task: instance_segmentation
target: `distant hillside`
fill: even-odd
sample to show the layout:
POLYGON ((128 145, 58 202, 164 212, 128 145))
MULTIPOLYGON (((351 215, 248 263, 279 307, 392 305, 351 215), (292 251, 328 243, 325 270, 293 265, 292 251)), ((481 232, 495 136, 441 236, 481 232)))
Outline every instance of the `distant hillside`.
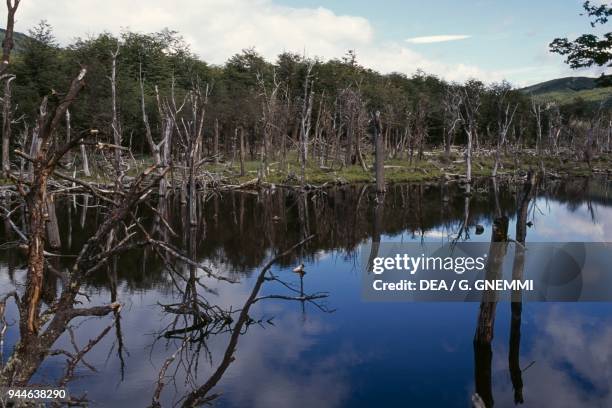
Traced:
POLYGON ((580 99, 591 104, 598 104, 602 102, 609 106, 612 105, 612 87, 597 87, 596 78, 584 77, 565 77, 544 82, 520 89, 522 92, 533 95, 540 99, 554 100, 562 104, 568 104, 580 99))
MULTIPOLYGON (((25 34, 18 32, 14 32, 13 37, 14 43, 14 47, 13 52, 19 53, 19 52, 23 50, 25 43, 27 40, 28 36, 25 34)), ((5 34, 5 30, 4 29, 0 29, 0 44, 4 38, 5 34)))

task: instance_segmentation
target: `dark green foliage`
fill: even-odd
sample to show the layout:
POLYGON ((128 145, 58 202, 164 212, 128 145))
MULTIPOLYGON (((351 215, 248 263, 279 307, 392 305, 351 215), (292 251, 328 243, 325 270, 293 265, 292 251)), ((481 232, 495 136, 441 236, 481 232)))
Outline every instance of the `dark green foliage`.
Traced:
MULTIPOLYGON (((141 109, 139 79, 143 78, 147 113, 156 140, 161 133, 156 94, 156 87, 162 100, 173 95, 179 105, 188 91, 199 84, 202 91, 208 88, 209 95, 204 126, 204 150, 210 152, 215 121, 219 123, 221 149, 228 158, 236 127, 244 127, 252 160, 259 149, 263 136, 262 111, 267 93, 273 86, 278 85, 276 120, 283 122, 273 124, 276 133, 272 145, 278 152, 281 135, 287 137, 287 149, 295 149, 304 102, 304 84, 310 65, 313 97, 312 123, 326 127, 319 133, 331 144, 339 131, 341 137, 340 148, 346 148, 347 128, 337 124, 348 119, 349 114, 343 107, 347 95, 357 96, 360 126, 358 136, 368 141, 371 128, 367 123, 373 112, 380 111, 383 129, 391 147, 410 130, 410 134, 419 133, 418 147, 442 145, 445 124, 442 101, 448 89, 460 90, 467 87, 470 94, 478 95, 482 104, 477 122, 480 145, 491 145, 496 142, 500 111, 500 95, 504 94, 504 102, 517 106, 515 129, 509 137, 520 134, 526 144, 533 143, 533 133, 522 134, 523 129, 531 130, 530 96, 511 88, 507 83, 487 85, 473 79, 464 85, 450 84, 439 78, 419 71, 410 77, 400 73, 382 74, 359 65, 356 53, 351 50, 342 58, 323 61, 288 52, 281 53, 274 63, 268 62, 255 49, 246 49, 230 58, 223 66, 210 66, 196 56, 178 33, 166 29, 156 33, 125 32, 118 36, 108 33, 76 40, 68 47, 58 47, 49 24, 43 21, 29 32, 29 37, 15 37, 18 44, 10 70, 17 76, 14 87, 15 117, 23 117, 23 121, 15 124, 15 132, 21 131, 24 122, 33 126, 40 102, 45 95, 50 95, 51 104, 67 86, 81 66, 87 66, 86 88, 71 109, 72 127, 77 132, 92 128, 99 129, 99 139, 111 141, 111 88, 110 79, 113 53, 119 50, 117 58, 117 87, 119 114, 124 144, 131 144, 134 153, 150 154, 146 141, 141 109)), ((463 124, 456 128, 456 143, 464 142, 463 124)), ((571 84, 575 87, 591 87, 591 80, 581 79, 571 84)), ((553 86, 552 82, 533 87, 534 92, 553 86)), ((579 109, 572 108, 572 115, 588 114, 579 109)))
MULTIPOLYGON (((599 36, 594 34, 584 34, 572 41, 565 38, 556 38, 550 44, 550 48, 551 52, 566 56, 566 62, 572 68, 590 67, 594 65, 612 67, 612 31, 599 36)), ((612 14, 612 7, 606 4, 595 5, 589 1, 584 1, 583 7, 588 17, 592 18, 590 26, 594 27, 598 24, 606 24, 609 18, 612 14)), ((609 75, 603 75, 599 85, 606 86, 610 84, 610 80, 609 75)))

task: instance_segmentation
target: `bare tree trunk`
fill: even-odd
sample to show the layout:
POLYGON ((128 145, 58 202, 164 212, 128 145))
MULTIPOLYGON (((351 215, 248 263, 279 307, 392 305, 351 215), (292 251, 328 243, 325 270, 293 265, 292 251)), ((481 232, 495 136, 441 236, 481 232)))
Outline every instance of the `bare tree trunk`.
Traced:
POLYGON ((472 132, 470 131, 468 132, 467 133, 467 146, 465 155, 466 161, 466 174, 467 184, 471 183, 472 179, 472 132))
POLYGON ((88 158, 85 145, 81 144, 80 146, 81 156, 83 163, 83 170, 84 174, 87 178, 91 176, 91 172, 89 166, 88 158))
MULTIPOLYGON (((473 340, 475 364, 475 378, 476 392, 482 399, 485 403, 485 407, 493 407, 492 378, 492 350, 491 345, 494 333, 494 326, 497 302, 495 293, 485 292, 480 306, 476 332, 473 340)), ((485 277, 488 280, 500 279, 499 277, 506 249, 503 243, 506 241, 508 225, 508 217, 503 216, 495 218, 492 232, 491 243, 485 277)))
POLYGON ((359 133, 357 133, 355 140, 355 145, 356 143, 355 149, 357 157, 358 160, 363 170, 363 171, 367 172, 368 168, 361 151, 361 138, 359 133))
POLYGON ((13 75, 6 80, 3 102, 3 115, 2 138, 2 168, 4 173, 8 175, 10 171, 10 158, 9 151, 10 147, 12 115, 11 96, 11 83, 15 78, 13 75))
POLYGON ((47 198, 47 234, 49 246, 54 249, 61 248, 61 239, 60 235, 58 222, 53 195, 49 195, 47 198))
POLYGON ((301 177, 301 183, 305 184, 305 170, 308 157, 309 136, 311 128, 311 121, 313 101, 313 96, 314 92, 309 87, 310 76, 312 64, 308 68, 304 88, 304 97, 301 122, 301 132, 300 155, 301 177))
POLYGON ((542 108, 540 104, 533 98, 532 99, 531 107, 536 123, 536 153, 538 157, 540 156, 542 147, 541 145, 542 141, 542 108))
MULTIPOLYGON (((37 155, 39 148, 39 126, 34 126, 30 143, 29 157, 34 157, 37 155)), ((34 171, 34 164, 30 161, 28 164, 29 169, 28 170, 30 177, 33 177, 34 171)), ((44 108, 46 109, 46 105, 44 108)), ((42 104, 41 107, 42 109, 42 104)))
POLYGON ((112 118, 111 126, 113 131, 113 138, 115 146, 114 149, 114 165, 117 176, 117 183, 121 183, 123 176, 121 153, 122 137, 121 130, 121 126, 118 119, 117 110, 116 74, 116 68, 117 56, 119 52, 119 46, 115 52, 111 52, 112 62, 111 76, 110 78, 111 84, 112 118))
POLYGON ((214 137, 213 142, 213 153, 215 165, 219 163, 219 123, 217 117, 215 120, 214 134, 213 137, 214 137))
MULTIPOLYGON (((511 380, 514 390, 514 400, 516 404, 524 402, 522 372, 519 359, 520 355, 521 322, 522 318, 522 300, 520 290, 512 292, 510 339, 508 360, 509 358, 509 368, 511 380)), ((533 172, 530 172, 524 185, 522 195, 520 199, 517 211, 516 232, 516 238, 515 253, 512 272, 512 280, 522 280, 523 276, 525 259, 525 251, 524 244, 526 240, 528 207, 533 195, 535 188, 536 180, 533 172)))
POLYGON ((245 174, 245 164, 244 162, 245 158, 245 154, 244 133, 244 127, 241 126, 238 131, 239 131, 239 148, 240 170, 240 176, 244 176, 245 174))
POLYGON ((374 127, 375 149, 375 154, 376 162, 375 166, 376 182, 376 189, 378 194, 381 194, 385 192, 384 167, 384 145, 381 121, 380 117, 380 113, 381 112, 377 111, 374 116, 374 127))

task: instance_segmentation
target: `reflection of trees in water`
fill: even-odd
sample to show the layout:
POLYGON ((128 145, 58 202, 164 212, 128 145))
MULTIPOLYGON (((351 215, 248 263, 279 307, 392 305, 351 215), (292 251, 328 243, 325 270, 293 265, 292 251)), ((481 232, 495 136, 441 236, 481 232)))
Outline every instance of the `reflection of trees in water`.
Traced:
MULTIPOLYGON (((494 326, 497 303, 497 292, 488 291, 483 293, 483 299, 480 305, 474 341, 475 391, 473 398, 473 405, 477 408, 490 408, 494 406, 494 400, 492 388, 492 343, 494 335, 494 326)), ((517 197, 515 248, 512 270, 512 278, 521 281, 523 277, 525 254, 525 247, 529 206, 536 194, 537 182, 535 175, 530 173, 527 177, 522 190, 517 197)), ((522 372, 519 359, 520 355, 520 338, 522 306, 520 290, 512 293, 510 339, 508 359, 511 380, 514 391, 514 404, 524 403, 522 372)), ((499 205, 496 204, 492 233, 490 249, 485 277, 488 280, 495 280, 500 278, 503 260, 506 253, 508 238, 508 217, 503 214, 499 205)), ((493 180, 494 191, 498 191, 493 180)))
MULTIPOLYGON (((19 338, 6 362, 0 370, 0 386, 23 386, 28 384, 43 362, 50 356, 66 356, 65 371, 56 384, 64 387, 72 378, 78 364, 93 369, 83 358, 115 325, 120 341, 119 310, 121 305, 117 302, 95 306, 90 305, 89 296, 82 291, 88 276, 99 273, 112 266, 114 256, 135 246, 141 245, 140 241, 132 241, 137 235, 133 232, 138 222, 132 211, 140 200, 159 179, 157 175, 147 177, 151 173, 145 172, 134 180, 115 200, 100 196, 106 203, 106 216, 82 244, 75 254, 66 257, 67 269, 59 260, 60 254, 46 252, 40 224, 31 221, 24 225, 30 228, 21 228, 12 221, 13 211, 31 212, 34 206, 27 195, 25 201, 18 197, 4 209, 17 238, 13 250, 27 247, 28 265, 24 278, 14 282, 14 291, 3 298, 3 310, 7 300, 12 298, 17 309, 19 338), (111 313, 115 313, 115 321, 101 331, 86 343, 78 345, 73 329, 82 318, 106 316, 111 313), (60 337, 68 335, 72 349, 53 349, 60 337)), ((116 295, 111 283, 111 297, 116 295)), ((119 351, 122 360, 120 344, 119 351)))
MULTIPOLYGON (((267 190, 256 193, 236 192, 198 197, 199 223, 189 226, 187 209, 176 195, 140 204, 136 212, 139 228, 151 231, 150 245, 136 245, 96 270, 106 273, 87 274, 68 293, 63 271, 74 262, 74 258, 51 256, 48 260, 41 289, 41 299, 47 305, 54 305, 55 316, 42 316, 53 330, 32 348, 19 351, 36 357, 27 364, 9 362, 1 371, 16 384, 25 384, 47 355, 66 356, 66 367, 61 384, 70 380, 77 365, 84 364, 83 356, 114 328, 115 346, 123 374, 125 353, 119 308, 119 288, 124 282, 130 287, 149 287, 161 282, 181 294, 175 302, 162 305, 164 311, 175 318, 162 331, 161 338, 178 342, 181 352, 189 350, 189 357, 178 353, 174 358, 189 358, 187 373, 196 373, 200 351, 207 355, 206 342, 211 335, 227 332, 233 337, 258 320, 246 314, 240 319, 245 306, 228 313, 207 301, 208 288, 199 280, 206 268, 191 259, 204 259, 213 266, 224 264, 233 279, 260 265, 276 251, 291 242, 299 242, 311 233, 318 236, 278 261, 282 265, 294 265, 297 259, 313 258, 318 251, 341 250, 350 253, 372 236, 372 251, 383 234, 407 233, 417 237, 434 228, 456 231, 458 226, 469 226, 494 214, 493 242, 504 241, 508 220, 503 214, 517 212, 516 242, 524 242, 529 205, 535 195, 535 190, 522 190, 514 200, 512 188, 475 184, 474 193, 467 201, 456 185, 411 184, 391 186, 383 200, 377 200, 373 190, 367 186, 348 186, 305 193, 281 189, 267 190), (113 314, 113 322, 82 345, 73 341, 73 350, 53 350, 52 345, 63 334, 74 338, 69 321, 79 316, 104 315, 113 314), (103 286, 109 289, 109 306, 73 308, 75 298, 86 285, 103 286), (187 251, 185 256, 168 256, 179 247, 187 251)), ((62 250, 63 254, 72 254, 109 220, 110 210, 95 196, 81 195, 58 201, 62 250)), ((475 337, 476 389, 488 406, 492 404, 490 372, 495 302, 488 301, 481 304, 478 331, 475 337)), ((520 302, 512 302, 509 366, 517 403, 522 400, 522 377, 519 362, 521 307, 520 302)), ((269 272, 260 272, 256 281, 280 283, 289 295, 271 295, 258 297, 259 289, 249 305, 265 298, 292 300, 303 303, 315 302, 325 294, 306 294, 304 288, 304 275, 300 276, 300 287, 290 287, 269 272)), ((24 262, 16 250, 1 255, 7 264, 10 282, 16 284, 14 271, 24 262)), ((571 199, 574 189, 593 190, 592 186, 583 182, 564 187, 551 183, 553 194, 571 199)), ((517 278, 522 275, 523 263, 521 247, 516 245, 513 273, 517 278)), ((20 306, 19 296, 10 294, 0 299, 0 312, 14 298, 20 306)), ((234 345, 230 343, 228 364, 216 368, 224 372, 232 361, 234 345)), ((6 224, 3 233, 4 242, 11 242, 11 226, 6 224)), ((208 398, 215 383, 205 392, 200 392, 193 401, 208 398)), ((160 373, 160 395, 166 374, 160 373)), ((7 323, 0 319, 0 335, 7 323)), ((196 391, 206 384, 193 382, 196 391)))
MULTIPOLYGON (((197 238, 195 253, 197 258, 237 276, 252 271, 261 265, 272 250, 283 248, 288 242, 297 242, 309 234, 316 234, 316 238, 293 255, 281 261, 284 266, 293 265, 298 258, 305 259, 312 258, 320 251, 340 250, 350 254, 371 237, 377 202, 373 187, 362 185, 340 187, 304 193, 285 189, 263 190, 259 192, 232 192, 198 197, 202 201, 198 208, 202 215, 195 226, 197 238)), ((427 231, 438 229, 457 231, 457 226, 465 220, 463 191, 456 185, 416 184, 390 185, 378 214, 378 235, 406 234, 410 238, 417 238, 427 231)), ((88 236, 107 215, 96 198, 81 195, 74 200, 58 202, 59 222, 64 253, 71 253, 84 243, 88 236), (79 222, 68 222, 70 215, 79 218, 79 222)), ((188 225, 184 222, 186 210, 178 195, 169 195, 162 205, 142 206, 139 213, 143 224, 151 228, 157 226, 160 240, 185 248, 188 225), (168 228, 160 228, 159 215, 153 209, 165 209, 168 228)), ((129 288, 147 288, 161 283, 171 287, 171 283, 163 268, 163 263, 149 248, 135 248, 118 259, 118 281, 125 281, 129 288)), ((470 205, 469 225, 490 218, 489 188, 486 184, 476 184, 470 205)), ((501 205, 505 211, 515 208, 511 193, 506 187, 500 194, 501 205)), ((96 286, 107 286, 106 277, 92 276, 87 281, 96 286)), ((0 254, 13 267, 20 260, 8 259, 6 254, 0 254)), ((62 258, 60 262, 62 266, 68 265, 67 260, 62 258)))
MULTIPOLYGON (((179 372, 183 371, 191 390, 178 400, 183 407, 199 406, 215 399, 220 395, 211 393, 236 358, 235 354, 240 336, 253 324, 266 324, 263 320, 254 319, 249 313, 252 306, 259 301, 270 299, 299 301, 305 314, 305 303, 310 303, 323 312, 331 312, 320 300, 328 297, 327 293, 316 293, 308 294, 304 292, 304 266, 295 269, 300 278, 300 285, 297 289, 270 271, 271 266, 296 251, 315 236, 311 235, 269 260, 259 272, 249 295, 242 306, 236 309, 224 310, 210 303, 202 293, 206 293, 206 287, 200 283, 194 267, 189 266, 189 276, 183 288, 178 290, 182 295, 182 301, 171 305, 162 305, 163 311, 176 316, 162 334, 163 338, 179 340, 180 344, 178 348, 161 366, 156 387, 152 397, 152 407, 161 407, 160 402, 165 385, 171 381, 175 382, 179 372), (197 375, 202 350, 212 365, 213 359, 207 343, 210 337, 222 333, 229 333, 229 337, 220 362, 211 375, 203 382, 199 381, 197 375), (261 295, 262 286, 277 283, 290 294, 279 294, 261 295), (171 366, 175 367, 172 374, 167 375, 171 366)), ((192 235, 189 240, 191 251, 195 249, 195 240, 192 235)))
MULTIPOLYGON (((5 295, 0 300, 0 342, 3 342, 7 325, 5 314, 7 301, 12 300, 17 308, 19 337, 6 363, 3 355, 0 367, 0 386, 26 386, 47 357, 60 356, 66 357, 63 374, 49 381, 60 387, 66 386, 73 378, 79 365, 95 371, 94 367, 85 360, 85 356, 115 328, 116 340, 114 346, 120 363, 121 379, 124 374, 124 350, 118 290, 118 254, 134 248, 144 247, 162 262, 179 295, 176 303, 161 305, 163 310, 175 318, 161 333, 164 338, 181 340, 180 355, 181 367, 191 381, 193 392, 185 396, 185 407, 208 401, 209 393, 234 359, 234 353, 239 337, 253 323, 263 323, 249 316, 249 308, 257 302, 266 299, 290 300, 313 304, 323 311, 330 311, 318 301, 327 297, 326 293, 304 293, 302 270, 300 288, 294 288, 269 271, 272 264, 285 257, 314 236, 305 237, 297 244, 272 259, 260 272, 250 295, 242 307, 225 310, 207 301, 207 286, 200 281, 203 276, 229 284, 234 283, 231 279, 217 274, 214 270, 194 260, 199 234, 198 225, 191 225, 180 238, 167 220, 163 204, 153 209, 149 203, 141 203, 155 214, 152 228, 146 228, 136 214, 140 209, 136 204, 150 187, 140 187, 141 179, 122 195, 122 200, 103 209, 107 214, 93 233, 81 247, 76 257, 70 256, 72 267, 67 271, 56 254, 46 254, 44 276, 40 283, 32 282, 30 273, 25 273, 24 282, 14 282, 16 286, 23 285, 26 289, 23 294, 16 290, 5 295), (205 350, 208 355, 207 343, 209 336, 229 331, 230 338, 223 360, 211 378, 200 386, 196 380, 200 351, 205 350), (83 317, 101 317, 114 314, 113 321, 80 345, 75 333, 83 317), (83 291, 87 278, 96 274, 109 288, 111 303, 93 307, 87 293, 83 291), (288 294, 270 295, 259 295, 263 283, 279 283, 288 294), (171 235, 184 241, 186 252, 161 239, 171 235), (69 343, 68 347, 54 348, 62 336, 69 343), (39 297, 31 297, 32 289, 38 291, 39 297)), ((152 405, 157 405, 163 388, 166 371, 176 357, 176 353, 162 366, 152 405)), ((86 404, 85 396, 68 401, 72 404, 86 404)))

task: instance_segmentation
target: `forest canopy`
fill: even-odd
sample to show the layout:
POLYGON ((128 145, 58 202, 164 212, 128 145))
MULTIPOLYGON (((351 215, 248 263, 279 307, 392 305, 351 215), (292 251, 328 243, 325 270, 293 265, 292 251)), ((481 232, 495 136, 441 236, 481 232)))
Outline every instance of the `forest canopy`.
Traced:
MULTIPOLYGON (((486 84, 474 79, 462 84, 450 83, 421 71, 411 76, 400 73, 382 74, 359 64, 357 54, 350 49, 344 56, 326 61, 289 52, 280 53, 274 62, 267 61, 253 48, 244 50, 234 55, 222 66, 210 65, 196 56, 178 32, 166 29, 153 33, 141 33, 126 31, 117 36, 107 32, 86 38, 78 38, 65 48, 59 45, 49 24, 43 21, 21 39, 13 55, 10 70, 16 76, 13 86, 14 100, 18 101, 13 126, 18 128, 35 121, 40 100, 46 95, 58 96, 58 90, 65 89, 81 65, 88 68, 86 86, 72 112, 72 126, 76 129, 98 129, 102 138, 111 134, 111 90, 110 81, 112 56, 116 51, 118 113, 124 140, 136 153, 148 154, 140 102, 140 81, 142 77, 146 104, 152 124, 160 123, 155 94, 165 96, 174 93, 178 101, 195 86, 208 88, 208 100, 204 128, 205 134, 211 135, 217 127, 221 149, 230 150, 236 127, 243 127, 247 133, 247 144, 251 157, 255 157, 265 125, 261 107, 273 91, 277 106, 274 115, 282 117, 282 126, 276 126, 277 130, 296 140, 305 98, 311 98, 311 122, 330 127, 343 116, 349 115, 354 123, 346 125, 345 134, 350 126, 367 130, 368 113, 379 109, 394 141, 407 131, 417 139, 415 144, 442 145, 448 123, 444 106, 450 94, 470 90, 482 103, 478 125, 481 143, 494 142, 500 114, 499 97, 516 106, 517 114, 510 133, 528 143, 535 143, 534 121, 531 113, 531 98, 505 82, 486 84)), ((592 115, 600 106, 586 106, 578 102, 551 109, 562 110, 565 120, 592 115)), ((454 131, 459 142, 464 139, 458 126, 454 131)), ((161 131, 158 125, 151 130, 158 135, 161 131)), ((207 149, 211 149, 210 138, 205 138, 207 149)))

